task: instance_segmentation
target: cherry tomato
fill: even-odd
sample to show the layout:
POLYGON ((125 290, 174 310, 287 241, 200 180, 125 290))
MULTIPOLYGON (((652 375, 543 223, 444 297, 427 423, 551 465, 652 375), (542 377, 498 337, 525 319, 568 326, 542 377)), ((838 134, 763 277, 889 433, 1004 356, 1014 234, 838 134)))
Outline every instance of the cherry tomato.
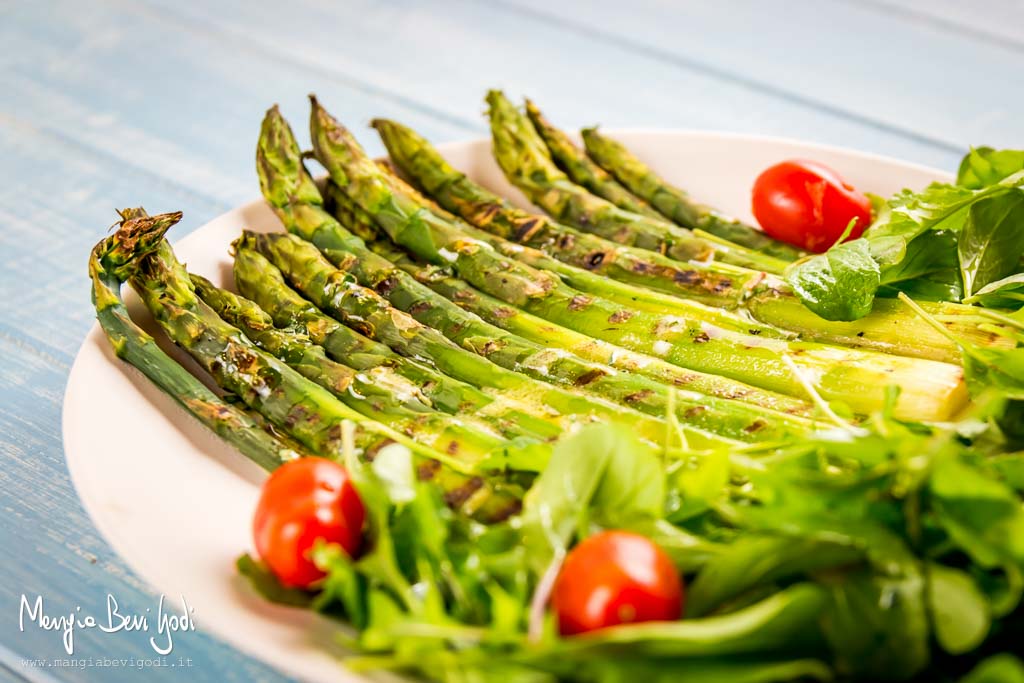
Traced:
POLYGON ((306 457, 286 463, 274 471, 264 484, 254 517, 253 526, 255 545, 260 556, 284 586, 305 588, 325 575, 310 560, 309 553, 317 539, 339 544, 350 556, 355 556, 360 547, 365 514, 365 508, 345 468, 332 461, 316 457, 306 457))
POLYGON ((683 604, 683 587, 675 566, 663 550, 643 536, 623 531, 605 531, 589 537, 580 543, 568 554, 554 586, 552 601, 558 620, 560 632, 564 635, 577 634, 623 623, 679 619, 683 604))
POLYGON ((852 219, 858 218, 849 239, 858 238, 871 221, 871 204, 868 198, 844 180, 833 170, 817 162, 801 160, 788 160, 770 167, 761 173, 754 183, 752 196, 753 212, 764 231, 773 238, 789 243, 811 252, 821 253, 836 243, 852 219))

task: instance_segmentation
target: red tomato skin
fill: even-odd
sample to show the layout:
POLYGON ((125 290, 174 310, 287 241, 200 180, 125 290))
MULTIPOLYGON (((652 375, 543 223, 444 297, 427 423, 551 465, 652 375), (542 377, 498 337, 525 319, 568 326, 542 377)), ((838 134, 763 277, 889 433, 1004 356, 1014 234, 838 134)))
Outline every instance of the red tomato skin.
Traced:
POLYGON ((286 463, 275 470, 264 483, 253 521, 253 535, 258 554, 284 586, 306 588, 324 576, 307 555, 318 538, 340 545, 352 558, 359 552, 365 518, 365 508, 345 468, 333 461, 315 457, 306 457, 286 463))
POLYGON ((835 171, 820 163, 804 160, 788 160, 770 167, 760 174, 754 184, 752 194, 753 213, 764 231, 773 238, 789 243, 811 252, 822 253, 835 244, 853 218, 858 219, 849 239, 858 238, 871 222, 871 204, 869 199, 847 182, 835 171))
POLYGON ((648 621, 663 621, 680 619, 683 607, 683 585, 675 566, 665 552, 646 537, 623 531, 605 531, 589 537, 577 545, 567 556, 554 586, 552 600, 561 635, 575 635, 619 624, 648 621))

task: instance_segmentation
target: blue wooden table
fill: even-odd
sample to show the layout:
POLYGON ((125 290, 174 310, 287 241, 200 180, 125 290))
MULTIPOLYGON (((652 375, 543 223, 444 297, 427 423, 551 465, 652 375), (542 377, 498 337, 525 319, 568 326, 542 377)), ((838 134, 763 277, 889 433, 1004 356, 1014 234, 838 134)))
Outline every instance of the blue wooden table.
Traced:
MULTIPOLYGON (((316 90, 328 107, 354 125, 381 114, 409 123, 437 142, 483 135, 482 96, 489 86, 534 97, 557 123, 708 128, 798 137, 883 153, 952 170, 969 144, 1024 147, 1024 4, 1017 0, 789 0, 736 2, 491 0, 424 3, 312 0, 292 4, 260 0, 32 1, 0 0, 0 292, 0 678, 36 681, 174 679, 233 681, 276 680, 280 675, 201 631, 181 637, 174 653, 191 659, 191 668, 148 669, 44 666, 63 656, 60 635, 18 625, 21 596, 43 595, 49 612, 102 612, 108 593, 135 610, 153 604, 152 590, 123 564, 93 528, 69 481, 60 443, 61 398, 69 366, 92 320, 85 266, 87 253, 115 218, 113 208, 141 204, 154 211, 183 210, 186 218, 176 237, 258 194, 253 167, 254 142, 261 114, 274 101, 295 121, 306 118, 306 93, 316 90)), ((144 636, 88 631, 75 638, 75 657, 152 658, 144 636)), ((382 149, 369 131, 363 138, 373 153, 382 149)))

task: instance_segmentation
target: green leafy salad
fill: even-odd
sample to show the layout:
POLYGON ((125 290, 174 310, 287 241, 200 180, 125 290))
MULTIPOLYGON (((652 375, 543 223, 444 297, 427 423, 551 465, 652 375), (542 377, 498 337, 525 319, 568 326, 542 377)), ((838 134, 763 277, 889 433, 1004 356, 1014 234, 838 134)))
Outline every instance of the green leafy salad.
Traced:
POLYGON ((751 193, 758 228, 699 202, 599 129, 583 130, 582 145, 549 122, 532 101, 520 108, 494 90, 487 97, 495 160, 510 182, 544 213, 525 210, 462 174, 416 132, 392 120, 373 121, 389 152, 388 161, 371 160, 349 131, 312 97, 309 153, 275 106, 264 117, 255 155, 261 191, 285 230, 241 233, 232 246, 232 288, 187 271, 163 236, 182 216, 123 209, 119 229, 95 246, 89 263, 97 315, 118 356, 140 370, 198 420, 269 472, 253 520, 255 553, 240 556, 237 569, 265 599, 337 620, 338 655, 351 671, 387 670, 443 682, 663 681, 765 683, 776 681, 1024 682, 1024 152, 976 148, 963 159, 955 185, 939 183, 884 199, 863 195, 835 171, 813 161, 783 160, 760 175, 751 193), (196 374, 173 360, 129 318, 119 293, 124 282, 133 286, 162 331, 195 361, 196 374), (328 172, 316 183, 304 164, 312 155, 328 172))

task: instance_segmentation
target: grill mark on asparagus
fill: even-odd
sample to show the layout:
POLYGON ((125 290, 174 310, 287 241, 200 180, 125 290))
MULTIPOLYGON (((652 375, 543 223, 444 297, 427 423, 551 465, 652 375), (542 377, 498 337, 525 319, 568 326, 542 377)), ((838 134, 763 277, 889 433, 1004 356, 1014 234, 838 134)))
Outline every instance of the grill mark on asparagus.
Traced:
POLYGON ((591 304, 592 300, 590 297, 583 295, 575 295, 570 301, 568 305, 569 309, 573 311, 579 311, 584 309, 591 304))
POLYGON ((622 309, 612 314, 608 319, 608 322, 615 324, 624 322, 633 317, 634 313, 627 309, 622 309))
POLYGON ((461 485, 445 492, 444 497, 446 504, 452 507, 459 507, 471 496, 482 487, 484 483, 482 477, 476 476, 471 478, 461 485))
POLYGON ((419 481, 428 481, 435 477, 441 468, 440 462, 433 460, 427 460, 418 464, 416 473, 419 481))
POLYGON ((587 385, 606 375, 607 373, 599 368, 595 368, 578 377, 574 383, 575 386, 580 387, 587 385))

